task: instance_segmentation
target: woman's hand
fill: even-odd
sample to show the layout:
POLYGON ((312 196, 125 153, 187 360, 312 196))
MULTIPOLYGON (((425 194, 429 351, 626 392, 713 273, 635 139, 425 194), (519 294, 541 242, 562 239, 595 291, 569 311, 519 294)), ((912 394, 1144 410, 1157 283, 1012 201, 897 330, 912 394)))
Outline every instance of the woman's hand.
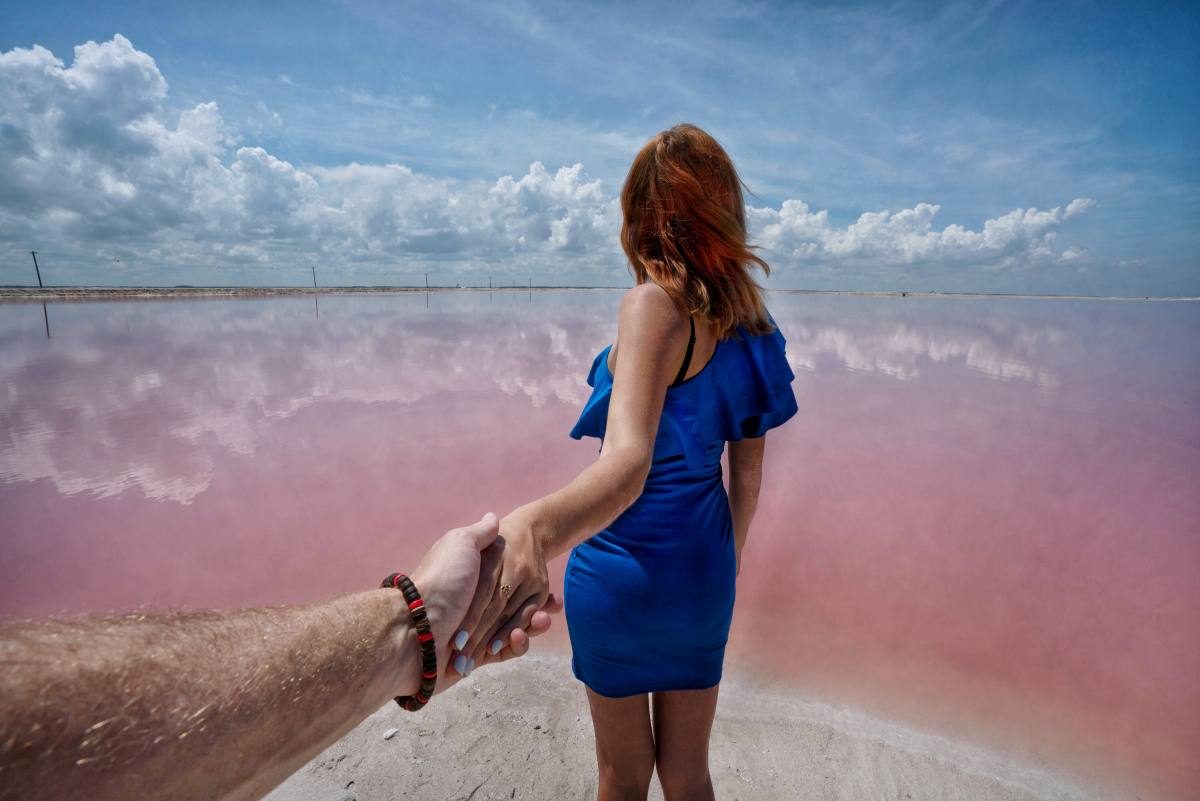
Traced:
MULTIPOLYGON (((498 539, 499 523, 495 515, 490 513, 472 525, 449 531, 430 548, 411 577, 423 597, 437 649, 439 672, 438 690, 448 689, 460 678, 459 673, 447 670, 454 633, 462 628, 469 612, 483 609, 495 596, 496 577, 500 572, 506 543, 498 539)), ((497 653, 481 653, 472 667, 506 660, 524 654, 529 649, 529 638, 543 633, 551 627, 549 613, 562 607, 550 602, 546 611, 529 615, 523 626, 515 627, 506 635, 511 642, 511 648, 497 653)))
MULTIPOLYGON (((517 628, 512 630, 509 641, 509 646, 494 654, 485 649, 478 663, 472 665, 468 673, 476 668, 505 661, 522 656, 529 651, 531 638, 544 633, 550 629, 552 622, 550 612, 561 611, 561 607, 551 595, 550 600, 545 608, 534 613, 528 629, 517 628)), ((447 669, 441 673, 435 692, 435 695, 453 686, 466 675, 455 670, 447 669)))
POLYGON ((540 544, 527 517, 517 510, 504 518, 499 524, 500 536, 494 547, 499 547, 498 558, 483 564, 480 577, 480 591, 490 584, 492 591, 490 597, 482 598, 478 594, 464 617, 462 628, 456 634, 454 645, 459 652, 454 661, 455 671, 469 673, 474 667, 485 663, 485 657, 500 654, 518 630, 530 630, 534 623, 535 613, 544 608, 548 611, 557 611, 562 605, 549 594, 549 583, 545 561, 540 544))

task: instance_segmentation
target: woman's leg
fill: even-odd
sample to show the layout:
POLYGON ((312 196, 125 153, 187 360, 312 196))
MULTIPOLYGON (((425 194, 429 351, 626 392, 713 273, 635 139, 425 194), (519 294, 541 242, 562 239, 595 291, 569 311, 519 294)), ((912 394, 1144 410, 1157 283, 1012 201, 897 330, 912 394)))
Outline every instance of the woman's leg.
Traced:
POLYGON ((656 765, 666 801, 714 801, 715 797, 709 772, 708 759, 709 740, 716 709, 719 685, 707 689, 659 692, 653 694, 653 726, 656 745, 656 765))
POLYGON ((607 698, 587 689, 587 693, 595 735, 599 777, 598 801, 645 801, 655 764, 655 748, 649 711, 648 696, 644 694, 622 698, 607 698))

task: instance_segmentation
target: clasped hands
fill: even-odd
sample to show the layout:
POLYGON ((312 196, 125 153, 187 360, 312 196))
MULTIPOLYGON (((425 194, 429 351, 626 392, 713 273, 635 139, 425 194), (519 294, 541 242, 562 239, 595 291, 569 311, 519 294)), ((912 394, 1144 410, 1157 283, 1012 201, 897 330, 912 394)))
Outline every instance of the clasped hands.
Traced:
POLYGON ((517 512, 500 521, 490 513, 472 525, 449 531, 430 548, 411 578, 422 593, 437 646, 439 673, 437 690, 445 690, 477 667, 524 655, 528 651, 530 638, 548 631, 551 625, 550 613, 561 611, 561 601, 551 594, 544 557, 530 527, 517 512))

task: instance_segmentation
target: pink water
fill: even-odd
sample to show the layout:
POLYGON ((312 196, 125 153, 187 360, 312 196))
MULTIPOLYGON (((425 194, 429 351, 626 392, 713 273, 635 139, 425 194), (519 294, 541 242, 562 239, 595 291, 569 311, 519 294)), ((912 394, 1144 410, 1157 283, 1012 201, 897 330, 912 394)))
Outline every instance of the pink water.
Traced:
MULTIPOLYGON (((763 497, 742 571, 729 668, 1048 764, 1106 791, 1150 800, 1200 797, 1200 370, 1200 304, 821 297, 774 294, 769 303, 788 339, 801 414, 768 439, 763 497)), ((613 337, 617 292, 325 296, 303 299, 50 305, 48 339, 40 305, 0 305, 0 615, 25 616, 107 610, 215 607, 303 602, 372 586, 386 573, 412 565, 439 532, 554 489, 594 458, 597 444, 565 436, 585 396, 589 360, 613 337)), ((561 632, 542 647, 566 648, 561 632)))

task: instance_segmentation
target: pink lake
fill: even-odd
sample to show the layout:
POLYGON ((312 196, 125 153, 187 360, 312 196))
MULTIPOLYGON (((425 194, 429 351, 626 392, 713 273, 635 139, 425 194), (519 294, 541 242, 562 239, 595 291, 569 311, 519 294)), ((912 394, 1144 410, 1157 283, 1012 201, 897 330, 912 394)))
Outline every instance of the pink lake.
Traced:
MULTIPOLYGON (((1200 798, 1200 307, 1195 303, 879 298, 773 293, 768 302, 786 337, 801 414, 768 438, 763 497, 745 557, 728 660, 730 672, 910 723, 1054 767, 1103 793, 1148 800, 1200 798)), ((0 615, 12 618, 114 610, 216 608, 311 601, 374 586, 385 573, 409 567, 442 531, 555 489, 595 457, 599 443, 566 437, 588 390, 584 380, 593 355, 613 338, 618 291, 404 294, 286 299, 50 304, 0 304, 0 615)), ((562 621, 539 648, 566 649, 562 621)))

